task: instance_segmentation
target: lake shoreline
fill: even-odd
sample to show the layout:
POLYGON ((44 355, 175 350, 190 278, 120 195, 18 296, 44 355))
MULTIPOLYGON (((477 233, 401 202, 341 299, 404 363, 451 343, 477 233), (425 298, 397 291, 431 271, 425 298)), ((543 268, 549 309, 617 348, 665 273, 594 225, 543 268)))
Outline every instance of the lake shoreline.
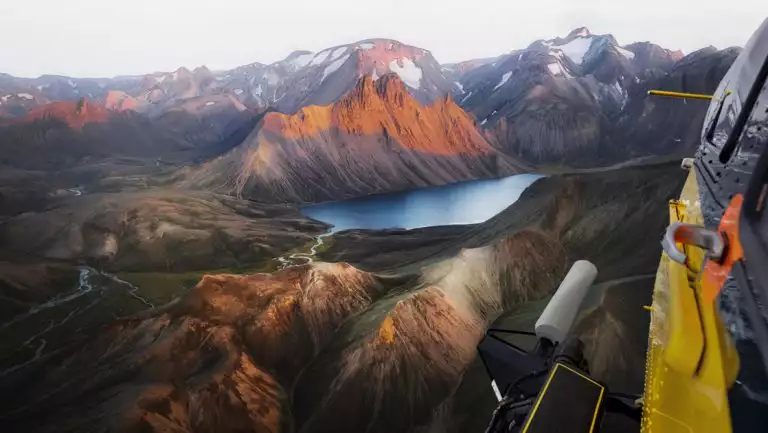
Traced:
POLYGON ((414 229, 427 227, 475 224, 486 221, 513 204, 528 187, 545 175, 526 173, 495 179, 475 180, 393 193, 382 194, 335 202, 327 202, 300 207, 301 213, 306 217, 332 225, 332 233, 353 229, 369 229, 373 230, 396 229, 414 229))

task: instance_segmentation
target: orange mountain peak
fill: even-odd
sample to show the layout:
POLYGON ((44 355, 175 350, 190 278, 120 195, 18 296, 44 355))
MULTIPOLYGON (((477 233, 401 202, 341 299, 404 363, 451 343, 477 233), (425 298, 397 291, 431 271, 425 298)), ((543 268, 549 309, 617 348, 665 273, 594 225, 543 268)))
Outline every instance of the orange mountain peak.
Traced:
POLYGON ((65 123, 72 128, 81 129, 86 123, 102 123, 107 121, 110 116, 109 110, 103 106, 85 98, 75 101, 58 101, 37 107, 31 110, 25 115, 20 118, 14 120, 13 123, 18 124, 30 123, 37 120, 50 119, 57 119, 65 123))
POLYGON ((136 110, 139 104, 139 101, 131 96, 122 91, 110 90, 105 97, 105 104, 106 108, 115 111, 136 110))
POLYGON ((375 81, 369 76, 361 77, 354 88, 340 100, 329 105, 305 107, 293 115, 272 112, 265 116, 262 131, 272 137, 287 139, 311 139, 321 134, 342 134, 346 136, 382 136, 390 142, 412 150, 440 155, 482 155, 494 153, 492 148, 476 129, 471 118, 448 97, 440 99, 430 105, 423 105, 410 94, 401 79, 395 74, 387 74, 375 81))

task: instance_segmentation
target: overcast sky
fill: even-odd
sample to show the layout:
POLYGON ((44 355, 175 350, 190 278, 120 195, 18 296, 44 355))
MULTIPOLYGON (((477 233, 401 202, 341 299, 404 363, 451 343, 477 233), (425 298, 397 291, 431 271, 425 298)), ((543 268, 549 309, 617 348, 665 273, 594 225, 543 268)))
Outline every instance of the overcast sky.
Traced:
POLYGON ((691 51, 710 44, 720 48, 743 44, 768 14, 768 1, 764 0, 580 0, 525 0, 526 5, 516 0, 148 0, 0 0, 0 71, 21 76, 35 76, 46 73, 86 77, 98 77, 174 70, 180 66, 193 67, 206 64, 210 69, 225 69, 256 61, 267 63, 282 59, 293 50, 304 49, 314 51, 371 37, 385 37, 430 50, 441 63, 498 55, 525 46, 537 39, 563 36, 575 27, 586 26, 594 33, 612 33, 622 44, 648 40, 669 48, 691 51))

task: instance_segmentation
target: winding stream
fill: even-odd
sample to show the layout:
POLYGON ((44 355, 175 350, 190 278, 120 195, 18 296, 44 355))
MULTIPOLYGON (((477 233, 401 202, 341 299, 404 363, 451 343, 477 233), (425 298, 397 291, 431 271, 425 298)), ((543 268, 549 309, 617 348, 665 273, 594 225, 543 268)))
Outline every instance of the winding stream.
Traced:
POLYGON ((93 310, 94 307, 104 302, 108 295, 117 296, 126 295, 143 304, 145 309, 155 308, 154 304, 140 294, 139 287, 112 274, 86 266, 80 266, 77 286, 69 292, 55 296, 47 301, 32 307, 27 311, 0 325, 0 340, 4 343, 0 363, 4 368, 0 370, 0 377, 7 375, 35 362, 45 354, 51 343, 58 343, 62 338, 62 333, 77 331, 77 329, 65 330, 61 327, 77 319, 86 327, 90 325, 90 317, 85 317, 86 312, 104 315, 104 311, 93 310))
POLYGON ((314 244, 312 245, 307 253, 299 252, 295 252, 288 255, 277 257, 274 259, 280 263, 279 269, 284 269, 291 266, 306 264, 310 264, 314 262, 314 257, 317 252, 317 249, 324 244, 323 239, 333 234, 330 232, 319 235, 314 238, 314 244))

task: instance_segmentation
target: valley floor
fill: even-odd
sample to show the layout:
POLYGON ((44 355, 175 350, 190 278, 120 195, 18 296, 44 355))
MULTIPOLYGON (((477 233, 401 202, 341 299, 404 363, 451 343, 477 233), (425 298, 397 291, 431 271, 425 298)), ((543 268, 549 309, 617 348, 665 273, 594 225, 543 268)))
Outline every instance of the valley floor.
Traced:
POLYGON ((475 358, 475 346, 491 323, 528 326, 574 260, 589 259, 600 269, 597 285, 576 329, 585 341, 595 374, 617 390, 633 393, 641 383, 647 314, 641 307, 650 295, 660 249, 658 241, 667 222, 667 200, 679 192, 685 173, 672 162, 610 171, 552 176, 535 182, 515 204, 487 222, 476 225, 381 231, 353 230, 327 235, 323 225, 303 219, 294 210, 243 203, 222 196, 130 196, 100 208, 106 197, 76 196, 92 203, 66 212, 68 224, 42 229, 68 208, 46 215, 23 215, 10 219, 17 229, 26 227, 47 241, 31 243, 15 231, 3 238, 29 257, 49 254, 48 264, 24 264, 9 257, 0 269, 2 296, 11 301, 2 313, 3 356, 0 381, 0 423, 20 431, 79 431, 87 428, 128 431, 176 431, 427 432, 482 431, 494 406, 493 394, 475 358), (121 241, 130 246, 125 252, 104 257, 111 227, 121 227, 121 241), (73 221, 83 228, 86 249, 70 242, 73 221), (156 252, 182 251, 169 264, 152 260, 156 252), (158 206, 177 210, 172 219, 152 220, 158 206), (97 251, 92 267, 72 263, 97 251), (226 226, 204 228, 207 223, 227 221, 226 226), (149 261, 136 261, 144 253, 149 261))

